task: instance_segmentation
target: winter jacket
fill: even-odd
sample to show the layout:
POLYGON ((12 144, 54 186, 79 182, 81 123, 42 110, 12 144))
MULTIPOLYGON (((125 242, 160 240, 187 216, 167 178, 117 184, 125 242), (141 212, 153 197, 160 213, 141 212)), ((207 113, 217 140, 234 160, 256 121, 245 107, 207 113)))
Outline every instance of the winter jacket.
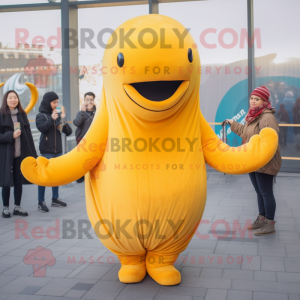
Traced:
MULTIPOLYGON (((41 154, 51 154, 62 153, 62 142, 61 133, 58 127, 60 123, 61 118, 60 117, 55 120, 51 117, 52 113, 39 113, 36 117, 36 125, 37 129, 41 132, 39 148, 41 154)), ((68 136, 72 134, 72 129, 67 123, 63 128, 62 132, 68 136)))
MULTIPOLYGON (((15 145, 13 136, 14 130, 14 123, 13 125, 11 114, 0 114, 0 187, 13 187, 13 163, 14 159, 15 145)), ((26 113, 22 113, 18 112, 17 117, 18 122, 20 122, 21 130, 21 158, 22 160, 30 156, 37 158, 36 151, 32 135, 29 122, 26 113)), ((26 180, 22 174, 22 184, 32 184, 26 180)), ((20 169, 16 171, 21 173, 20 169)))
MULTIPOLYGON (((279 127, 276 119, 274 115, 276 111, 275 109, 270 110, 266 109, 256 118, 250 124, 246 121, 244 125, 243 125, 235 121, 234 120, 231 126, 231 130, 238 135, 243 138, 243 142, 245 143, 249 142, 250 138, 255 134, 259 134, 260 130, 264 128, 269 127, 275 130, 279 135, 279 127)), ((279 145, 278 146, 275 154, 273 157, 265 166, 255 172, 270 174, 268 175, 277 175, 281 167, 282 160, 281 157, 279 145)))
POLYGON ((87 112, 81 111, 79 111, 76 116, 76 117, 73 122, 75 126, 77 126, 75 133, 77 143, 81 142, 80 141, 87 132, 93 120, 96 111, 96 107, 95 105, 92 112, 86 111, 87 112))

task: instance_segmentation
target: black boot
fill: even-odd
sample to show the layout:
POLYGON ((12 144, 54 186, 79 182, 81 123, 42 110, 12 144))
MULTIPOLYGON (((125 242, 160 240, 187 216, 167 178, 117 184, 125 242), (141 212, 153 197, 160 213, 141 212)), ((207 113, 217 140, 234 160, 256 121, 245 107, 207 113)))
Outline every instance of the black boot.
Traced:
POLYGON ((58 198, 54 198, 53 197, 51 206, 54 207, 65 207, 68 205, 64 202, 60 200, 62 199, 58 198))
POLYGON ((80 183, 84 181, 84 176, 79 179, 75 181, 78 183, 80 183))

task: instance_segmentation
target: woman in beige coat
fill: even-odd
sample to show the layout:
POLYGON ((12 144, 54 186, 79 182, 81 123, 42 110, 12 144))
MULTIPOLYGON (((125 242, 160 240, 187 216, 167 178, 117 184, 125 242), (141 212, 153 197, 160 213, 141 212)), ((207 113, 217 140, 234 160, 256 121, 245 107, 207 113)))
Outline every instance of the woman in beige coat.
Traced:
MULTIPOLYGON (((249 174, 252 183, 257 194, 259 214, 257 218, 247 229, 258 229, 253 233, 256 235, 276 234, 274 216, 275 216, 276 204, 273 192, 273 180, 279 171, 281 166, 281 158, 279 146, 273 158, 265 166, 258 170, 249 174)), ((274 115, 275 109, 271 107, 269 100, 270 94, 269 89, 263 86, 257 88, 251 93, 250 100, 250 107, 245 119, 245 123, 244 125, 232 120, 226 120, 231 126, 231 130, 243 139, 243 144, 248 142, 253 135, 259 134, 260 130, 266 127, 273 128, 279 135, 279 127, 276 119, 274 115)))

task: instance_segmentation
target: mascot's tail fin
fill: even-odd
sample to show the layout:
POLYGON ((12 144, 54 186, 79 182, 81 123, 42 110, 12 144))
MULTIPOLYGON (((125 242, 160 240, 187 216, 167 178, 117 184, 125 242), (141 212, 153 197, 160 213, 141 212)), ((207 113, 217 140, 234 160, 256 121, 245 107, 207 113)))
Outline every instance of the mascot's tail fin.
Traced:
POLYGON ((231 147, 224 143, 219 139, 201 113, 200 121, 201 133, 201 140, 205 161, 210 166, 221 172, 229 174, 243 174, 255 171, 267 164, 273 157, 278 147, 278 135, 274 129, 270 128, 265 128, 261 130, 259 135, 254 135, 247 144, 237 147, 231 147))
POLYGON ((31 83, 26 82, 25 84, 27 85, 31 92, 31 98, 29 103, 25 109, 26 114, 28 114, 33 108, 36 104, 38 100, 38 96, 39 96, 37 88, 31 83))

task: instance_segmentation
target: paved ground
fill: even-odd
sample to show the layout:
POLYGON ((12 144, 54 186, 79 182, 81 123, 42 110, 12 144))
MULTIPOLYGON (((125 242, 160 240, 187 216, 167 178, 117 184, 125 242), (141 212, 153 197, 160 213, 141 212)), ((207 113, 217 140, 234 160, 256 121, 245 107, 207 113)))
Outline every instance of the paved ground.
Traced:
MULTIPOLYGON (((50 213, 44 214, 37 212, 37 186, 25 187, 22 206, 31 214, 26 218, 0 219, 0 299, 32 300, 69 299, 117 299, 196 300, 235 300, 240 299, 269 300, 300 300, 300 177, 278 176, 275 188, 277 204, 276 220, 277 234, 265 237, 253 237, 247 232, 239 232, 236 219, 242 227, 257 216, 256 198, 248 176, 231 176, 211 171, 208 175, 208 198, 203 219, 207 224, 202 223, 185 252, 181 254, 176 264, 182 275, 182 284, 172 287, 161 287, 147 276, 140 284, 123 284, 118 281, 117 274, 120 266, 116 257, 103 246, 92 230, 85 236, 79 226, 88 224, 85 205, 83 184, 75 184, 71 187, 60 188, 60 195, 68 204, 68 208, 50 208, 50 213), (43 250, 37 253, 35 262, 27 258, 28 251, 40 247, 50 250, 43 250), (63 222, 65 227, 74 225, 75 231, 62 232, 63 222), (46 268, 37 268, 37 262, 47 262, 46 268), (61 230, 54 231, 56 221, 61 230), (23 231, 27 236, 22 235, 19 229, 24 227, 23 231), (225 229, 226 225, 229 230, 227 235, 225 229), (91 255, 94 259, 94 263, 90 260, 91 255), (33 272, 40 277, 33 277, 33 272)), ((47 202, 50 203, 50 188, 46 188, 47 202)))

